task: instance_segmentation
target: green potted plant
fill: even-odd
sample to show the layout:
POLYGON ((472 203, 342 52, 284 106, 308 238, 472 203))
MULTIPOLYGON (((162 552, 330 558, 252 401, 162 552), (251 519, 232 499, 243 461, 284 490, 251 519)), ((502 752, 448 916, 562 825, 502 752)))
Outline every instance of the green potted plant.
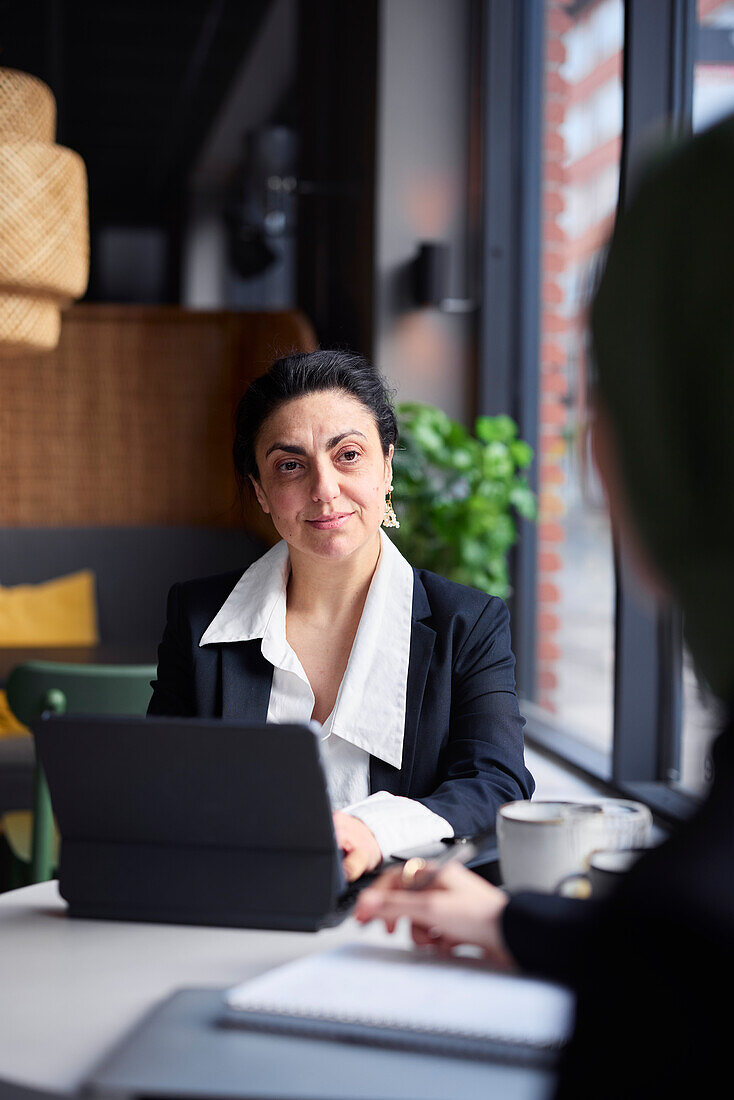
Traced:
POLYGON ((393 459, 393 498, 401 527, 390 532, 397 546, 413 565, 431 570, 450 579, 505 598, 509 595, 507 555, 517 538, 516 516, 535 520, 537 513, 536 500, 524 474, 533 459, 533 449, 519 437, 516 424, 508 415, 477 417, 472 434, 438 408, 416 403, 403 403, 397 407, 400 441, 393 459))

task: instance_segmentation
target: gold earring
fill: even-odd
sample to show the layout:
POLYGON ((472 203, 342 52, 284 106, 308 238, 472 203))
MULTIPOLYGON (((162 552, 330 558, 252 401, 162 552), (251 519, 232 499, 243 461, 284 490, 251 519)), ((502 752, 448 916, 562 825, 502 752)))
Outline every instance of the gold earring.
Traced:
POLYGON ((385 501, 385 514, 381 525, 386 528, 399 528, 400 524, 394 510, 391 497, 392 491, 392 485, 390 485, 385 501))

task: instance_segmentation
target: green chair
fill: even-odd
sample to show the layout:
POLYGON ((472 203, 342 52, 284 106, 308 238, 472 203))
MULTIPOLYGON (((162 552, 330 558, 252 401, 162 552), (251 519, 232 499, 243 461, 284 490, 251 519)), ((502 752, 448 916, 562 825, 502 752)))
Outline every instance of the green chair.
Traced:
MULTIPOLYGON (((26 725, 44 712, 75 714, 144 715, 152 694, 151 681, 156 677, 156 667, 151 665, 80 665, 32 660, 15 668, 9 676, 6 687, 9 706, 15 716, 26 725)), ((57 839, 48 787, 40 765, 37 760, 35 767, 32 817, 28 812, 6 813, 2 819, 3 831, 16 860, 30 868, 26 877, 32 884, 52 878, 56 862, 57 839)))

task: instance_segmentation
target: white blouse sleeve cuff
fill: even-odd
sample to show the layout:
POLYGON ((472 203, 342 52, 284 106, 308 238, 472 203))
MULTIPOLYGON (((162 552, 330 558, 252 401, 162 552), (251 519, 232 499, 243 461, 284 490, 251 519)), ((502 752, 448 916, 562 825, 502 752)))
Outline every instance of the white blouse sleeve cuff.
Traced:
POLYGON ((428 846, 454 834, 453 827, 444 819, 417 801, 401 796, 396 796, 384 791, 380 791, 359 802, 343 808, 342 812, 352 815, 366 824, 376 838, 384 858, 389 858, 392 854, 422 846, 428 846))

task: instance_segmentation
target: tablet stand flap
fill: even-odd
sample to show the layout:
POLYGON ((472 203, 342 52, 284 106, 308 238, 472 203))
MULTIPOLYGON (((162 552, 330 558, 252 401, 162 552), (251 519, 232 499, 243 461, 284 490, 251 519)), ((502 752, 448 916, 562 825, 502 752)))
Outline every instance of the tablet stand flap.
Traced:
POLYGON ((173 846, 139 843, 62 841, 58 885, 72 916, 173 923, 301 930, 315 929, 331 921, 336 905, 336 852, 261 851, 207 846, 173 846))

